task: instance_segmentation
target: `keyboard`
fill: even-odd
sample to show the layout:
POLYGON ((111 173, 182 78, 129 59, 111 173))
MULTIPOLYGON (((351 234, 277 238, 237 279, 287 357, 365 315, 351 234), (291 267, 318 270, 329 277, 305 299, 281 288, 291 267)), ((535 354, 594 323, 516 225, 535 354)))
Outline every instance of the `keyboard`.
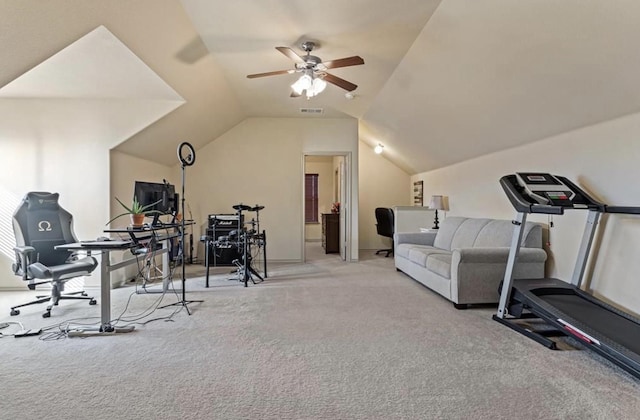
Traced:
POLYGON ((101 240, 103 241, 95 240, 90 240, 88 241, 81 241, 82 247, 110 248, 125 248, 133 245, 130 240, 101 240))

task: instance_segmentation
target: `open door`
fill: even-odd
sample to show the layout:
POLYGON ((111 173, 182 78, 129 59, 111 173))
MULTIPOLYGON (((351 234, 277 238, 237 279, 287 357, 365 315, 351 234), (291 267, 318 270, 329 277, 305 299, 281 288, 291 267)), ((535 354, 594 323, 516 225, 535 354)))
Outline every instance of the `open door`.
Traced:
POLYGON ((340 255, 342 260, 346 262, 347 254, 347 244, 346 235, 347 229, 346 216, 350 210, 347 206, 348 204, 346 190, 347 192, 346 183, 346 170, 345 159, 341 156, 339 159, 338 177, 339 193, 339 201, 341 204, 341 209, 339 217, 339 226, 340 255))
MULTIPOLYGON (((337 257, 338 252, 342 261, 350 260, 350 254, 349 250, 351 238, 349 225, 351 219, 349 213, 352 207, 350 201, 350 176, 348 155, 341 153, 319 152, 317 153, 304 153, 303 158, 303 174, 304 180, 303 185, 307 183, 307 178, 317 173, 318 185, 318 221, 321 221, 324 213, 329 213, 334 203, 340 202, 340 210, 337 219, 337 225, 338 235, 332 236, 330 253, 337 257)), ((315 252, 316 248, 313 242, 321 242, 325 246, 325 238, 321 224, 308 221, 307 207, 308 198, 304 187, 302 192, 303 204, 303 235, 302 239, 303 261, 307 261, 307 247, 315 252)))

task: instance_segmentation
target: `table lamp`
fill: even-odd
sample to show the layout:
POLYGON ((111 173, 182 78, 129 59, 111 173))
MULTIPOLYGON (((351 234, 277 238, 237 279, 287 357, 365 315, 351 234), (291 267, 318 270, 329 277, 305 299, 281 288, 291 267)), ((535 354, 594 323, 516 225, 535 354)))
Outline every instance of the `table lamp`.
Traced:
POLYGON ((432 229, 439 229, 438 210, 442 210, 444 211, 448 210, 444 199, 442 195, 432 195, 428 207, 435 210, 435 214, 434 225, 432 229))

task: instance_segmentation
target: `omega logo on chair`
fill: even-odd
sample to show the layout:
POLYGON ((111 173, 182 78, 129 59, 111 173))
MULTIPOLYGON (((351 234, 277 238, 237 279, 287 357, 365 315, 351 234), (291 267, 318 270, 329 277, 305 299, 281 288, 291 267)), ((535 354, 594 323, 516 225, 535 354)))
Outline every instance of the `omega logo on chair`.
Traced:
POLYGON ((51 225, 52 224, 48 221, 44 220, 38 223, 38 231, 42 232, 47 231, 47 232, 52 230, 51 225))

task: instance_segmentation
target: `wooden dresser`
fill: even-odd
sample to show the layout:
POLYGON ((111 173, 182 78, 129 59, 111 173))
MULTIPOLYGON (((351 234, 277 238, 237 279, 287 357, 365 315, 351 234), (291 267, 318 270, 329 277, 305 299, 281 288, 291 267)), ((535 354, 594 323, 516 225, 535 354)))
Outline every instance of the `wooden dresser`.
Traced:
POLYGON ((322 225, 322 244, 326 254, 333 253, 339 253, 339 214, 333 213, 321 213, 322 225))

